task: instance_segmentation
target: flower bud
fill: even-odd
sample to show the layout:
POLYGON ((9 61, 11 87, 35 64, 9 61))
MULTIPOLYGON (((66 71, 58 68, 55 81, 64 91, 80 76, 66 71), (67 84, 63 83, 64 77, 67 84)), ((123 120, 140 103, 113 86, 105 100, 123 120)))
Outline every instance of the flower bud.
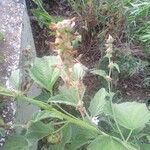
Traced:
POLYGON ((108 82, 111 82, 112 80, 113 79, 109 76, 107 76, 105 77, 108 82))
POLYGON ((108 66, 108 68, 113 69, 114 65, 113 61, 112 63, 111 61, 108 66))
POLYGON ((110 42, 112 44, 114 41, 113 37, 110 35, 109 36, 106 42, 107 43, 109 44, 110 42))

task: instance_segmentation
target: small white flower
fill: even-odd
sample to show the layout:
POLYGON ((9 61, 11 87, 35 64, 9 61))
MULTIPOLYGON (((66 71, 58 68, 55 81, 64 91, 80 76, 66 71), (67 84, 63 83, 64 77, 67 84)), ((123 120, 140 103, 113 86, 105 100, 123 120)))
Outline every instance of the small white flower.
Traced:
POLYGON ((91 119, 92 123, 93 123, 98 126, 99 121, 98 117, 94 117, 91 119))

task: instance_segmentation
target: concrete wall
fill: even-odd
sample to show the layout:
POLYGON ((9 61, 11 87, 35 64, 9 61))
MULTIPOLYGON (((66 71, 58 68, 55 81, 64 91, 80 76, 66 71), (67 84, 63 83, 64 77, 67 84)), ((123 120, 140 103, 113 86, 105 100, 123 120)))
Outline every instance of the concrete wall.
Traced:
MULTIPOLYGON (((34 58, 36 54, 35 52, 35 48, 30 25, 29 16, 28 18, 26 7, 25 0, 0 0, 0 33, 4 34, 4 39, 0 41, 0 84, 1 84, 8 88, 11 88, 9 81, 9 77, 13 71, 19 68, 20 68, 20 64, 24 64, 21 62, 23 61, 22 57, 22 50, 27 47, 25 46, 31 45, 31 47, 33 56, 34 58)), ((34 112, 38 110, 36 107, 30 104, 22 102, 17 103, 12 99, 4 97, 0 97, 4 104, 4 108, 0 108, 0 116, 4 119, 5 123, 11 125, 15 122, 20 124, 25 123, 29 120, 34 112)), ((32 90, 34 90, 34 94, 38 92, 38 90, 34 88, 32 88, 32 89, 29 93, 30 96, 34 96, 32 94, 32 90)), ((8 129, 10 130, 6 130, 6 134, 10 134, 12 131, 12 129, 8 129)), ((5 138, 1 138, 0 140, 0 144, 2 144, 5 138)), ((34 148, 31 149, 34 150, 34 148)))

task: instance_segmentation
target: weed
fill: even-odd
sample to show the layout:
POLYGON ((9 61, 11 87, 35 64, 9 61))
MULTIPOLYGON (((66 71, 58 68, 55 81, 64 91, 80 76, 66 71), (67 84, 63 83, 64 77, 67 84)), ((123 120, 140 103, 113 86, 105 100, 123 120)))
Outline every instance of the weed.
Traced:
POLYGON ((38 23, 41 28, 45 25, 45 26, 49 26, 52 22, 57 22, 63 19, 61 17, 57 17, 50 15, 49 14, 44 8, 43 5, 43 1, 41 0, 33 0, 33 1, 37 6, 37 8, 36 9, 32 9, 32 13, 34 17, 34 18, 38 23))
POLYGON ((122 36, 121 33, 124 29, 125 28, 124 25, 125 19, 124 14, 123 16, 125 10, 124 9, 122 1, 115 0, 115 1, 110 0, 104 1, 86 0, 80 0, 76 1, 72 0, 68 0, 71 6, 78 15, 81 21, 81 27, 82 25, 81 32, 83 43, 85 42, 85 44, 89 42, 91 37, 98 36, 102 44, 102 41, 103 43, 105 38, 110 32, 118 41, 121 36, 122 36))
POLYGON ((131 76, 136 75, 140 73, 145 71, 146 70, 148 66, 148 62, 146 61, 144 61, 135 57, 131 55, 121 56, 121 55, 117 58, 117 62, 120 67, 120 70, 122 75, 128 77, 126 76, 131 76))
POLYGON ((131 38, 133 42, 134 39, 134 42, 137 41, 141 42, 147 48, 145 49, 149 49, 149 44, 150 46, 149 39, 149 35, 150 31, 149 24, 150 8, 150 4, 149 0, 145 0, 139 1, 134 0, 129 2, 128 1, 126 12, 127 16, 128 24, 127 23, 130 33, 127 34, 130 34, 130 38, 131 38))

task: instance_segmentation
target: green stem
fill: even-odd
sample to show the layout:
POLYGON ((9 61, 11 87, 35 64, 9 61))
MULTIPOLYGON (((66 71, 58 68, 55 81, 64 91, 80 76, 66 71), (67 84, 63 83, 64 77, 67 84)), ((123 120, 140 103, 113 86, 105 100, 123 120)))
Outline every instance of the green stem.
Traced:
POLYGON ((111 105, 113 117, 117 128, 121 137, 124 142, 125 140, 125 139, 121 131, 118 123, 116 118, 113 106, 112 99, 111 100, 111 105))
MULTIPOLYGON (((112 98, 110 100, 112 112, 114 121, 115 121, 116 126, 123 141, 125 141, 125 139, 119 127, 119 125, 116 118, 113 105, 112 98)), ((109 94, 111 94, 111 81, 108 81, 109 94)), ((112 68, 110 68, 109 71, 109 77, 111 77, 112 72, 112 68)), ((109 65, 111 63, 111 59, 109 56, 109 65)))
POLYGON ((50 93, 51 98, 53 95, 53 90, 51 88, 50 93))
POLYGON ((59 122, 53 123, 55 125, 59 125, 68 123, 68 121, 63 121, 59 122))
POLYGON ((68 122, 62 126, 58 129, 51 133, 53 134, 57 133, 62 130, 62 129, 68 125, 68 122))
POLYGON ((23 96, 24 95, 19 95, 17 98, 17 99, 24 100, 33 104, 41 108, 51 112, 53 111, 54 112, 59 116, 62 116, 64 119, 73 124, 75 124, 81 127, 85 128, 94 132, 99 133, 105 136, 109 136, 108 135, 97 128, 79 119, 74 117, 74 118, 71 117, 57 110, 48 104, 41 101, 37 100, 27 97, 23 96))
POLYGON ((69 116, 76 119, 76 117, 75 117, 71 114, 69 113, 57 104, 55 104, 59 109, 69 116))
POLYGON ((125 141, 128 142, 129 139, 133 131, 134 130, 131 130, 128 135, 128 136, 125 141))

